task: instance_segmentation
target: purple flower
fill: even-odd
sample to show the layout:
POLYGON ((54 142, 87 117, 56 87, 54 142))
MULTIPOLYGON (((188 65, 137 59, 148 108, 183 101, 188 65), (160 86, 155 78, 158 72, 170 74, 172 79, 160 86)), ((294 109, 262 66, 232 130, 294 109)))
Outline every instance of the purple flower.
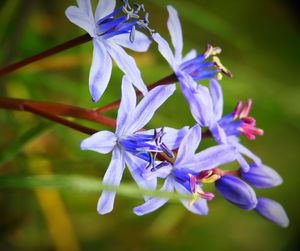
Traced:
POLYGON ((207 87, 201 86, 197 86, 194 90, 183 85, 183 93, 188 101, 191 112, 195 120, 202 126, 208 127, 212 135, 219 144, 229 144, 235 147, 239 154, 236 155, 238 161, 245 172, 249 170, 249 165, 242 155, 245 155, 254 161, 256 165, 261 166, 261 160, 244 146, 240 144, 238 136, 243 135, 250 139, 255 139, 255 135, 262 135, 264 131, 255 127, 255 118, 248 116, 252 103, 250 99, 242 109, 242 102, 239 102, 235 109, 229 114, 223 116, 223 97, 221 88, 219 84, 215 79, 210 79, 210 91, 207 87))
MULTIPOLYGON (((148 122, 152 117, 155 112, 175 90, 175 85, 169 85, 159 86, 150 91, 140 102, 136 107, 136 96, 135 91, 128 78, 124 75, 122 85, 122 98, 118 113, 116 129, 115 133, 107 131, 101 131, 89 137, 81 142, 81 150, 92 150, 104 154, 112 151, 112 159, 103 179, 103 185, 119 186, 126 163, 133 178, 140 187, 150 189, 154 189, 156 185, 156 179, 147 180, 142 177, 142 172, 149 164, 150 159, 149 155, 154 152, 170 152, 170 149, 178 149, 179 143, 187 130, 187 127, 179 131, 171 128, 164 128, 164 132, 155 130, 145 131, 147 132, 140 131, 148 122)), ((103 191, 98 203, 97 209, 100 214, 104 214, 110 212, 113 208, 115 192, 103 191)))
MULTIPOLYGON (((191 178, 195 176, 202 170, 208 170, 220 165, 233 161, 235 157, 234 155, 233 146, 223 145, 211 147, 199 153, 195 154, 195 152, 201 140, 201 129, 199 125, 195 125, 185 136, 179 146, 177 157, 173 164, 158 166, 161 168, 148 169, 144 174, 145 178, 152 179, 155 177, 166 178, 164 184, 160 190, 163 191, 171 192, 175 189, 179 194, 188 195, 193 195, 193 200, 191 201, 184 199, 181 200, 182 204, 190 211, 196 214, 205 215, 208 213, 208 209, 206 200, 211 200, 214 196, 210 193, 203 192, 201 188, 201 184, 194 179, 191 178)), ((138 215, 143 215, 154 211, 164 205, 169 200, 166 198, 150 198, 143 204, 133 209, 134 213, 138 215)))
POLYGON ((250 163, 250 168, 248 172, 245 172, 242 168, 240 174, 242 179, 244 180, 253 186, 257 188, 269 188, 280 185, 282 183, 282 179, 278 173, 273 169, 267 166, 263 165, 258 166, 254 163, 250 163))
POLYGON ((147 25, 147 20, 139 20, 138 12, 143 8, 140 6, 135 10, 128 5, 126 0, 123 6, 114 10, 116 4, 115 0, 99 0, 94 17, 92 10, 90 0, 77 0, 78 6, 71 6, 66 9, 66 15, 70 21, 88 32, 93 39, 93 43, 94 47, 93 56, 89 79, 89 88, 94 103, 100 99, 106 88, 110 79, 112 68, 112 61, 110 57, 112 57, 118 66, 128 77, 138 90, 139 89, 143 94, 147 94, 147 89, 141 77, 141 73, 137 67, 134 59, 126 53, 122 47, 128 48, 140 52, 147 51, 151 42, 146 35, 134 29, 142 27, 149 29, 147 25))
POLYGON ((223 176, 215 182, 215 185, 218 192, 227 200, 233 204, 245 210, 250 210, 255 208, 257 204, 257 200, 256 195, 253 189, 247 184, 238 178, 231 176, 227 175, 229 176, 223 176))
POLYGON ((288 227, 289 223, 289 220, 287 215, 285 211, 281 205, 277 202, 268 198, 258 197, 258 203, 255 209, 257 212, 267 219, 278 225, 282 227, 288 227))
POLYGON ((217 54, 221 53, 221 49, 218 47, 213 47, 209 45, 204 53, 197 55, 196 50, 191 50, 184 58, 182 54, 183 44, 182 31, 179 18, 176 10, 171 6, 167 6, 169 14, 169 18, 167 24, 168 28, 171 38, 172 44, 174 48, 174 54, 167 41, 163 38, 157 33, 153 34, 153 39, 157 42, 159 50, 161 54, 167 61, 174 72, 178 78, 181 85, 188 85, 189 88, 195 88, 198 84, 194 81, 197 81, 205 79, 214 78, 216 74, 221 77, 220 72, 225 74, 231 76, 231 73, 222 65, 220 61, 216 56, 217 54), (184 81, 185 78, 188 78, 193 81, 184 81), (212 57, 212 61, 206 61, 211 57, 212 57))

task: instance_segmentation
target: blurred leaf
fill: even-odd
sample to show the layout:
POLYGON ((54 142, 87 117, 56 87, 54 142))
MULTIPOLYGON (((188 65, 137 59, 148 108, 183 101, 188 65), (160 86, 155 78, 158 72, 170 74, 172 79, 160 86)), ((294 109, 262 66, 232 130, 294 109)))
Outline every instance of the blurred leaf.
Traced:
POLYGON ((10 145, 6 146, 0 153, 0 165, 10 160, 22 150, 24 146, 30 142, 37 137, 47 129, 49 128, 49 124, 43 123, 39 124, 23 134, 14 142, 10 145))
POLYGON ((139 198, 144 195, 148 196, 159 197, 164 197, 170 199, 168 200, 177 201, 181 199, 191 199, 191 196, 185 195, 181 195, 174 193, 165 192, 140 189, 133 183, 124 183, 117 187, 104 185, 101 182, 98 178, 87 177, 83 177, 78 175, 43 175, 39 176, 4 176, 0 177, 0 188, 23 188, 27 189, 40 188, 50 188, 66 190, 71 190, 76 191, 97 193, 103 190, 112 191, 116 191, 120 195, 135 198, 139 198))

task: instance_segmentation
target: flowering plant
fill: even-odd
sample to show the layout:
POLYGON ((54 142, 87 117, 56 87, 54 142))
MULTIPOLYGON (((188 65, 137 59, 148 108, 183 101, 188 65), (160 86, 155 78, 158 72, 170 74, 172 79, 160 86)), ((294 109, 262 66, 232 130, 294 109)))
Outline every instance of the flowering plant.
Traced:
MULTIPOLYGON (((217 55, 221 53, 221 48, 208 45, 206 50, 198 55, 193 48, 187 55, 183 56, 183 34, 177 12, 172 6, 167 6, 169 17, 167 24, 174 50, 174 54, 166 39, 149 27, 149 14, 143 5, 137 4, 132 5, 126 0, 122 0, 120 7, 115 8, 116 0, 99 0, 95 13, 93 13, 90 0, 77 0, 77 6, 67 7, 66 15, 69 20, 89 33, 80 42, 93 41, 93 57, 88 81, 91 98, 95 102, 101 99, 110 80, 112 69, 112 59, 124 74, 121 86, 122 98, 117 101, 93 111, 59 104, 46 104, 30 101, 7 99, 0 103, 3 108, 25 110, 91 135, 80 143, 81 150, 91 150, 104 154, 112 152, 111 161, 103 178, 103 185, 116 187, 120 185, 125 166, 127 166, 132 177, 141 189, 156 190, 159 183, 164 183, 159 191, 172 193, 175 189, 180 196, 183 206, 193 213, 201 215, 208 214, 208 201, 214 200, 215 194, 205 189, 205 183, 214 183, 217 192, 229 202, 244 210, 254 210, 267 219, 283 227, 287 227, 289 223, 288 217, 280 204, 268 198, 257 197, 253 188, 269 188, 282 184, 282 179, 276 171, 264 165, 261 159, 240 143, 241 136, 254 141, 257 135, 263 135, 263 130, 256 127, 256 120, 249 115, 252 102, 249 98, 244 107, 240 100, 231 113, 223 116, 223 93, 219 82, 223 76, 232 77, 232 73, 223 65, 217 55), (190 112, 195 121, 193 125, 186 125, 184 119, 180 130, 164 125, 158 128, 150 129, 144 128, 156 112, 175 91, 181 92, 188 104, 190 112), (173 72, 170 76, 149 86, 145 85, 135 60, 122 47, 139 52, 147 51, 151 42, 168 62, 173 72), (71 116, 93 121, 114 128, 115 132, 93 130, 61 117, 71 116), (200 151, 198 146, 207 138, 212 138, 215 145, 200 151), (116 120, 101 114, 118 106, 118 114, 116 120), (233 170, 226 170, 220 166, 236 162, 240 166, 233 170), (209 89, 205 84, 205 80, 209 80, 209 89), (180 88, 175 89, 177 80, 180 88), (142 96, 137 105, 137 99, 142 96)), ((155 211, 168 201, 167 197, 144 196, 144 204, 134 207, 133 212, 139 216, 155 211)), ((116 191, 104 189, 98 202, 97 211, 101 214, 112 212, 116 191)))

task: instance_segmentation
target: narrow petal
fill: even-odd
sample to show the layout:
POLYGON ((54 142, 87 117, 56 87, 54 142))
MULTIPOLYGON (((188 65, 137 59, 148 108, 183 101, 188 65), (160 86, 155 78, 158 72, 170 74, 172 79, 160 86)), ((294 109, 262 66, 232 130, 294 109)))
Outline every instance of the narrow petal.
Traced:
POLYGON ((287 215, 283 207, 277 202, 273 200, 267 198, 259 197, 258 199, 258 203, 255 209, 257 212, 267 219, 276 224, 282 227, 286 228, 289 224, 289 220, 287 215))
POLYGON ((91 2, 90 0, 77 0, 77 2, 79 9, 83 11, 87 16, 93 19, 93 15, 92 11, 91 2))
POLYGON ((113 150, 114 146, 116 145, 117 139, 114 133, 107 131, 101 131, 92 135, 81 142, 80 146, 82 150, 90 150, 105 154, 113 150))
POLYGON ((166 60, 169 64, 171 68, 172 68, 174 72, 177 71, 178 66, 176 65, 174 56, 172 51, 169 45, 165 39, 161 37, 159 33, 154 33, 152 37, 157 44, 158 44, 158 49, 160 53, 166 60))
POLYGON ((90 71, 89 80, 89 87, 93 102, 95 102, 99 100, 105 91, 111 76, 112 66, 112 62, 110 57, 103 44, 102 42, 96 39, 93 39, 94 48, 93 53, 92 63, 90 71))
POLYGON ((80 27, 89 33, 90 36, 93 37, 95 36, 94 31, 94 26, 95 26, 93 18, 92 18, 82 11, 82 10, 75 6, 71 6, 66 9, 65 14, 66 16, 70 21, 71 22, 80 27))
MULTIPOLYGON (((200 215, 206 215, 208 214, 208 210, 207 201, 203 199, 199 198, 196 198, 196 199, 191 205, 190 201, 185 199, 181 200, 181 201, 185 208, 193 213, 200 215)), ((191 199, 192 199, 192 195, 190 191, 186 190, 186 189, 184 186, 177 182, 174 182, 175 187, 176 191, 180 194, 187 195, 191 195, 191 199)))
POLYGON ((201 141, 201 128, 197 123, 195 126, 191 128, 182 140, 179 147, 177 157, 174 166, 179 166, 187 160, 191 158, 191 156, 193 156, 201 141))
POLYGON ((211 79, 210 82, 210 91, 213 103, 213 107, 215 115, 216 121, 220 120, 222 116, 223 112, 223 96, 221 87, 217 80, 213 79, 211 79))
POLYGON ((110 14, 114 11, 116 3, 116 1, 114 0, 99 0, 96 8, 95 15, 95 20, 97 21, 110 14))
POLYGON ((242 168, 241 173, 241 178, 253 186, 259 188, 269 188, 280 185, 283 181, 279 174, 273 169, 267 166, 263 165, 258 166, 254 163, 250 163, 250 170, 246 173, 242 168))
POLYGON ((257 204, 257 200, 256 195, 253 189, 247 184, 241 180, 233 176, 223 176, 223 177, 216 181, 215 184, 217 191, 227 200, 233 204, 245 210, 250 210, 255 208, 257 204))
POLYGON ((122 96, 121 101, 118 112, 116 134, 118 135, 122 135, 124 131, 124 127, 126 126, 126 122, 130 121, 131 119, 132 112, 135 108, 136 104, 136 94, 134 89, 130 81, 126 75, 124 75, 122 81, 122 96))
POLYGON ((186 126, 178 130, 173 128, 168 127, 164 127, 164 130, 165 134, 163 137, 163 142, 169 149, 174 150, 178 148, 181 142, 184 137, 188 132, 189 131, 188 126, 186 126))
POLYGON ((193 49, 189 51, 182 60, 182 64, 183 63, 192 59, 194 59, 197 55, 197 51, 194 49, 193 49))
POLYGON ((139 52, 143 52, 147 51, 151 43, 151 41, 146 35, 139 31, 135 31, 134 40, 132 43, 129 39, 129 34, 121 34, 113 37, 109 39, 109 40, 114 42, 123 47, 128 48, 134 51, 139 52))
POLYGON ((210 126, 209 125, 209 129, 212 134, 212 135, 218 144, 227 144, 228 142, 228 137, 227 137, 225 132, 223 128, 217 123, 212 122, 210 126))
POLYGON ((153 89, 145 96, 144 97, 137 106, 132 115, 132 119, 131 123, 128 123, 126 130, 127 133, 132 133, 137 131, 144 127, 149 121, 152 117, 157 109, 172 95, 176 88, 175 84, 170 84, 172 85, 167 85, 159 86, 153 89))
POLYGON ((248 172, 250 168, 249 164, 248 163, 244 157, 239 153, 236 154, 236 159, 238 162, 241 168, 244 172, 248 172))
MULTIPOLYGON (((102 184, 106 185, 111 186, 118 186, 120 183, 125 166, 124 159, 122 152, 117 148, 116 147, 112 154, 112 159, 108 168, 104 176, 102 184)), ((111 212, 113 208, 114 200, 116 193, 116 192, 107 191, 103 191, 98 201, 97 210, 99 214, 105 214, 111 212)))
POLYGON ((114 60, 118 66, 128 77, 136 88, 144 94, 142 95, 146 95, 148 92, 147 88, 142 79, 141 74, 138 68, 134 59, 126 53, 124 49, 123 49, 118 45, 108 41, 106 43, 106 47, 109 53, 114 60))
MULTIPOLYGON (((189 105, 190 109, 190 111, 195 120, 202 126, 209 126, 214 119, 213 106, 211 98, 207 87, 199 85, 195 87, 195 89, 192 88, 194 87, 188 87, 184 84, 181 84, 181 89, 183 94, 189 105)), ((189 85, 193 84, 190 80, 189 85)), ((181 83, 181 76, 179 79, 180 83, 181 83)))
POLYGON ((182 58, 183 41, 182 34, 182 30, 180 22, 177 11, 171 6, 167 6, 167 7, 169 14, 169 16, 167 24, 169 32, 171 37, 172 43, 174 47, 175 57, 178 63, 179 62, 180 62, 182 58))
MULTIPOLYGON (((143 204, 134 208, 133 211, 134 213, 138 215, 142 215, 150 213, 156 210, 164 205, 168 200, 167 198, 155 198, 155 197, 148 200, 143 204)), ((173 179, 170 175, 165 181, 163 187, 159 190, 161 191, 168 192, 172 192, 174 188, 173 187, 173 179)))
POLYGON ((229 142, 232 144, 237 148, 240 153, 246 156, 254 161, 257 166, 258 164, 258 166, 262 164, 262 163, 261 159, 257 156, 244 146, 241 144, 237 142, 233 143, 234 142, 229 142))
POLYGON ((184 166, 194 171, 195 172, 199 172, 205 170, 209 170, 213 168, 219 167, 221 165, 232 162, 236 159, 236 152, 235 148, 229 145, 220 145, 216 146, 210 147, 193 156, 188 162, 186 162, 184 166))
POLYGON ((129 153, 125 153, 125 161, 128 168, 133 178, 139 187, 143 189, 154 190, 156 187, 156 178, 150 179, 148 179, 148 180, 143 177, 143 173, 145 169, 148 165, 148 162, 145 161, 137 157, 136 157, 129 153))

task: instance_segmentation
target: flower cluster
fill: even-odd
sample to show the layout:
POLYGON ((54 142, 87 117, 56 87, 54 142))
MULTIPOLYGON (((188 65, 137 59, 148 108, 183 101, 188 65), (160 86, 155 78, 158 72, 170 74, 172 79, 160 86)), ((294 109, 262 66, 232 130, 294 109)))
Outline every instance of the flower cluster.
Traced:
MULTIPOLYGON (((132 6, 125 0, 121 1, 121 6, 115 9, 116 0, 100 0, 93 16, 90 0, 77 0, 78 6, 71 6, 65 11, 69 20, 87 31, 93 39, 94 50, 89 80, 90 93, 94 102, 100 99, 106 88, 110 78, 112 67, 112 58, 125 75, 122 81, 122 95, 117 117, 115 132, 101 131, 89 137, 81 142, 81 149, 94 151, 104 154, 112 152, 112 159, 102 181, 104 185, 119 186, 126 165, 139 188, 156 190, 158 178, 164 180, 161 191, 171 192, 175 190, 178 194, 189 195, 191 199, 182 199, 183 206, 195 214, 204 215, 208 213, 207 201, 214 199, 215 195, 204 188, 206 183, 214 183, 217 192, 229 202, 245 210, 254 210, 267 219, 283 227, 288 226, 289 221, 285 212, 280 204, 268 198, 258 197, 252 187, 259 188, 267 188, 276 186, 282 183, 282 179, 276 171, 264 165, 259 158, 239 142, 241 136, 253 141, 256 135, 263 135, 263 130, 257 128, 255 119, 249 115, 252 102, 249 98, 244 107, 240 100, 231 113, 223 116, 223 98, 221 86, 218 82, 224 75, 231 77, 231 72, 224 67, 217 55, 221 53, 221 48, 208 45, 204 53, 198 54, 193 49, 186 55, 182 56, 183 44, 182 30, 177 12, 172 6, 168 6, 169 17, 167 25, 171 37, 174 53, 165 39, 149 27, 149 16, 143 5, 136 4, 132 6), (195 126, 185 126, 180 129, 176 129, 165 126, 148 130, 144 129, 157 110, 176 90, 176 84, 162 85, 148 91, 143 81, 139 70, 133 58, 127 54, 122 47, 128 48, 138 52, 147 51, 152 39, 157 45, 159 51, 169 64, 179 82, 181 92, 188 103, 191 113, 195 120, 195 126), (205 135, 215 139, 216 145, 201 151, 197 150, 205 135), (237 170, 222 170, 221 166, 236 161, 240 164, 237 170), (135 87, 144 95, 138 103, 135 87), (204 79, 209 79, 209 88, 202 84, 204 79), (146 34, 138 30, 142 29, 146 34)), ((143 204, 134 208, 133 212, 138 215, 143 215, 158 209, 167 202, 167 198, 145 197, 143 204)), ((115 192, 104 190, 98 202, 97 210, 101 214, 109 213, 113 208, 115 192)))

